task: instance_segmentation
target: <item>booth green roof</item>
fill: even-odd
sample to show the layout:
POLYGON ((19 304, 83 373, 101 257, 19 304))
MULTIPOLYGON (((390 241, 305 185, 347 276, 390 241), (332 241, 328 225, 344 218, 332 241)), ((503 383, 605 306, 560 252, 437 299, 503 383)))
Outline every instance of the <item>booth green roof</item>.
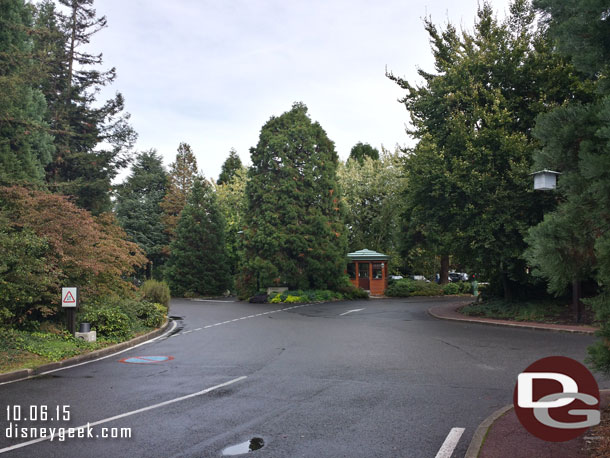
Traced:
POLYGON ((348 259, 353 260, 371 260, 369 261, 378 260, 388 260, 390 256, 367 249, 365 249, 354 252, 347 254, 348 259))

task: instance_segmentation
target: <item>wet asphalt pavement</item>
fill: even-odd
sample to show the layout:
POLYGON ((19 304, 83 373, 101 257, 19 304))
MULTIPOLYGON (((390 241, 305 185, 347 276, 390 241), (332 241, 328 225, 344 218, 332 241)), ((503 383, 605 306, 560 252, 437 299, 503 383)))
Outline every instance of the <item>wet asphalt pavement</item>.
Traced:
MULTIPOLYGON (((255 437, 263 439, 265 446, 242 457, 434 457, 453 427, 466 428, 452 457, 462 457, 478 424, 495 410, 511 402, 517 374, 538 358, 559 354, 583 361, 594 337, 442 321, 430 317, 425 310, 440 301, 456 299, 410 298, 315 304, 279 311, 287 305, 173 300, 170 315, 177 317, 172 335, 108 358, 23 381, 0 385, 0 450, 30 440, 7 438, 7 428, 68 428, 101 421, 91 429, 92 438, 58 438, 7 451, 2 457, 221 457, 224 449, 255 437), (128 364, 119 361, 134 356, 168 356, 174 359, 144 364, 128 364), (131 428, 131 438, 94 438, 103 434, 119 434, 120 428, 131 428), (33 422, 27 415, 40 415, 47 411, 47 422, 33 422), (16 409, 21 410, 22 421, 11 421, 16 409), (69 411, 69 422, 55 417, 59 407, 60 416, 69 411)), ((600 380, 600 388, 610 388, 609 380, 600 380)))

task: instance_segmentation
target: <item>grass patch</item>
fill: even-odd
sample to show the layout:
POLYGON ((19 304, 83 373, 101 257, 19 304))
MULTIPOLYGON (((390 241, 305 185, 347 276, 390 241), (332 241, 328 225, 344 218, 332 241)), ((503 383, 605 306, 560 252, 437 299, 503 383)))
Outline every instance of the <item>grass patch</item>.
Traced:
MULTIPOLYGON (((0 327, 0 373, 9 372, 22 369, 32 369, 45 364, 58 361, 106 347, 118 342, 118 339, 100 339, 95 342, 88 342, 74 337, 66 331, 56 332, 30 332, 0 327)), ((135 332, 137 336, 155 328, 145 328, 140 326, 135 332)))
POLYGON ((526 301, 520 302, 508 302, 502 299, 489 299, 484 302, 471 304, 462 308, 460 312, 465 315, 506 320, 543 322, 548 323, 562 323, 569 319, 570 306, 555 300, 526 301))

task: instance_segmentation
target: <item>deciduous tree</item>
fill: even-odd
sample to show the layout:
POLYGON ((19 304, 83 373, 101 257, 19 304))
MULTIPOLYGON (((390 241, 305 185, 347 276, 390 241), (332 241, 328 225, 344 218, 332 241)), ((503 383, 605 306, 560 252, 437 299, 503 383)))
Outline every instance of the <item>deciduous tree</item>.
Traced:
POLYGON ((544 27, 536 28, 534 11, 526 0, 517 0, 511 4, 509 16, 502 22, 497 20, 489 3, 483 3, 479 9, 474 31, 459 33, 451 24, 442 32, 429 20, 425 21, 435 57, 435 73, 419 71, 425 83, 419 87, 392 75, 388 75, 407 91, 403 102, 411 114, 413 129, 409 132, 420 140, 405 166, 414 170, 409 174, 408 225, 416 227, 416 233, 432 236, 441 254, 451 254, 473 270, 485 273, 496 285, 500 285, 506 298, 511 298, 517 284, 526 285, 531 279, 526 274, 522 253, 525 248, 523 237, 528 228, 541 220, 544 209, 553 206, 552 198, 534 194, 529 175, 537 142, 530 133, 537 115, 559 104, 580 90, 580 82, 566 60, 552 53, 552 46, 544 27))
POLYGON ((345 206, 345 221, 348 231, 348 251, 356 251, 366 248, 385 253, 392 257, 390 264, 393 268, 399 269, 403 266, 399 259, 399 244, 401 227, 401 218, 404 210, 402 194, 405 188, 405 183, 402 159, 398 151, 391 153, 387 151, 383 151, 381 158, 377 160, 367 156, 361 162, 357 160, 347 160, 345 164, 339 163, 337 175, 345 206))

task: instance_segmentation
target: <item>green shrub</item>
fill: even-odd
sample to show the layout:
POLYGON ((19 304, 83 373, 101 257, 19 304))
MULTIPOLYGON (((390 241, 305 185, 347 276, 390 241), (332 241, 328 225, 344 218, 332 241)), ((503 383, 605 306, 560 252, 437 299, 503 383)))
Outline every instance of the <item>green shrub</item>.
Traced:
POLYGON ((414 296, 432 296, 443 295, 443 287, 437 283, 431 282, 430 283, 423 281, 415 281, 414 284, 412 294, 414 296))
POLYGON ((163 322, 167 311, 166 307, 161 304, 155 304, 148 302, 141 302, 138 307, 136 313, 137 318, 141 321, 144 326, 151 327, 159 327, 163 322))
POLYGON ((141 287, 140 290, 144 299, 150 302, 164 305, 164 306, 168 308, 171 297, 170 293, 170 289, 167 283, 163 281, 159 281, 151 279, 144 282, 141 287))
POLYGON ((460 293, 460 284, 458 283, 448 283, 442 287, 444 295, 455 295, 460 293))
POLYGON ((398 280, 389 285, 385 292, 385 296, 396 297, 407 297, 411 295, 411 281, 403 279, 402 280, 398 280))
POLYGON ((277 303, 281 303, 282 301, 282 295, 280 294, 276 294, 267 302, 275 304, 277 303))
POLYGON ((122 311, 120 307, 114 306, 109 307, 93 308, 86 311, 81 317, 80 322, 90 322, 92 329, 95 329, 98 335, 112 340, 123 340, 131 335, 130 317, 122 311))
POLYGON ((348 300, 365 299, 370 298, 367 292, 361 288, 356 287, 350 283, 349 284, 341 286, 337 288, 337 293, 341 295, 344 299, 348 300))
POLYGON ((307 302, 307 299, 300 296, 298 296, 288 295, 285 300, 284 302, 288 304, 304 302, 307 302))
POLYGON ((471 294, 472 292, 472 284, 469 282, 464 282, 460 283, 460 293, 467 294, 471 294))
POLYGON ((461 313, 471 316, 479 316, 491 318, 521 321, 548 321, 553 322, 565 312, 567 306, 559 299, 555 300, 542 300, 518 302, 509 302, 503 299, 493 299, 482 302, 474 303, 462 308, 461 313))

